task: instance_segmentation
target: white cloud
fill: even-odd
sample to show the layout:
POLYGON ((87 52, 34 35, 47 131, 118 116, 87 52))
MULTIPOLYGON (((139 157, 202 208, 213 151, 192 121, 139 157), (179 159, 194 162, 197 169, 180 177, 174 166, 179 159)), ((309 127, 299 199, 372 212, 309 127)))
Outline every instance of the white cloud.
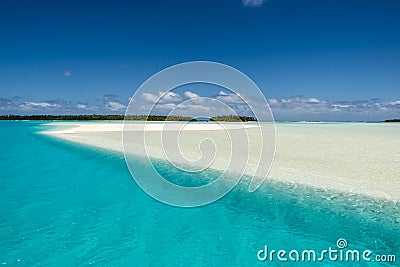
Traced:
POLYGON ((172 103, 167 103, 165 104, 161 104, 156 106, 157 108, 166 109, 174 109, 176 106, 176 104, 172 103))
POLYGON ((224 103, 229 104, 238 104, 243 103, 243 101, 239 94, 230 94, 223 92, 225 91, 220 91, 218 96, 214 97, 224 103))
POLYGON ((118 96, 114 94, 107 94, 102 97, 95 99, 98 101, 106 103, 107 102, 113 101, 115 101, 113 102, 118 101, 118 96))
POLYGON ((400 113, 400 101, 385 102, 379 99, 351 101, 335 101, 321 100, 313 97, 311 98, 305 98, 301 96, 292 96, 294 97, 273 100, 269 100, 270 105, 275 117, 279 120, 354 120, 358 121, 371 120, 382 120, 388 118, 397 118, 400 113))
POLYGON ((36 109, 51 108, 55 108, 60 106, 57 104, 45 102, 25 102, 21 104, 18 106, 24 109, 36 109))
POLYGON ((161 98, 162 103, 163 102, 171 102, 180 101, 181 99, 180 95, 174 92, 161 92, 160 90, 159 95, 161 98))
MULTIPOLYGON (((373 120, 377 121, 386 119, 399 118, 400 112, 400 100, 396 99, 389 101, 374 98, 369 100, 347 101, 332 101, 320 99, 313 97, 294 96, 286 98, 272 98, 267 100, 277 120, 373 120)), ((175 115, 194 116, 214 116, 217 114, 228 114, 232 109, 241 115, 251 115, 249 107, 255 110, 265 108, 264 103, 262 99, 252 98, 246 95, 237 95, 224 91, 220 91, 215 97, 205 97, 190 91, 185 91, 182 95, 172 92, 167 93, 163 99, 154 108, 154 114, 165 115, 174 110, 175 115), (247 100, 247 104, 243 102, 242 98, 247 100)), ((69 114, 93 111, 100 114, 111 111, 122 111, 127 107, 123 103, 119 102, 116 95, 106 95, 102 98, 96 100, 103 104, 94 106, 86 103, 76 102, 72 104, 68 101, 61 99, 41 101, 31 101, 19 102, 19 98, 13 99, 0 98, 0 111, 4 114, 51 114, 62 113, 69 114)), ((145 112, 165 93, 160 91, 154 94, 145 93, 141 96, 147 101, 138 102, 138 110, 145 112)))
POLYGON ((321 101, 319 99, 315 98, 310 98, 309 100, 308 98, 308 103, 320 103, 321 101))
POLYGON ((118 102, 111 101, 106 104, 106 108, 112 111, 120 111, 125 109, 127 107, 122 104, 118 102))
POLYGON ((276 105, 280 102, 276 99, 269 99, 268 101, 269 105, 274 106, 272 105, 276 105))
POLYGON ((347 108, 351 107, 351 105, 345 104, 332 104, 333 109, 338 110, 336 109, 347 108))
MULTIPOLYGON (((190 99, 184 102, 183 102, 176 106, 175 110, 173 110, 173 115, 178 115, 194 117, 211 117, 217 114, 222 114, 227 115, 233 113, 231 109, 226 105, 223 104, 215 99, 211 98, 203 102, 196 101, 199 99, 190 99)), ((207 98, 205 98, 199 98, 203 100, 207 98)))
POLYGON ((190 104, 181 104, 183 105, 178 105, 177 108, 181 110, 185 110, 189 112, 192 111, 210 111, 208 110, 212 109, 212 105, 204 106, 206 105, 190 104))
POLYGON ((178 93, 172 92, 167 92, 159 91, 157 95, 149 93, 142 93, 141 97, 148 102, 153 104, 157 102, 157 101, 160 103, 164 103, 177 102, 182 100, 182 98, 178 93))
POLYGON ((83 104, 78 104, 75 106, 79 109, 86 109, 87 107, 87 105, 83 104))
POLYGON ((245 6, 254 7, 258 7, 262 5, 266 0, 242 0, 243 5, 245 6))
POLYGON ((200 96, 197 94, 189 91, 185 91, 184 94, 185 97, 190 98, 197 98, 200 96))
POLYGON ((0 108, 1 110, 5 110, 13 108, 15 105, 13 101, 9 99, 3 98, 0 97, 0 108))
POLYGON ((201 105, 205 103, 203 102, 208 100, 207 99, 206 97, 202 97, 199 95, 190 91, 185 91, 183 95, 188 99, 185 101, 190 101, 190 103, 196 105, 201 105))
MULTIPOLYGON (((377 120, 394 117, 398 116, 400 109, 400 101, 384 102, 378 99, 355 101, 333 101, 322 100, 315 97, 305 97, 299 95, 281 99, 273 98, 269 99, 268 102, 274 114, 278 120, 322 120, 327 117, 331 120, 362 120, 365 116, 365 120, 377 118, 377 120)), ((213 116, 216 114, 225 114, 232 113, 232 108, 237 114, 244 115, 252 115, 251 109, 256 110, 265 108, 265 103, 263 99, 257 99, 244 95, 236 94, 224 91, 220 91, 216 96, 210 98, 202 96, 190 91, 186 91, 181 95, 170 92, 166 94, 160 91, 156 94, 143 93, 142 97, 148 100, 149 104, 153 104, 164 94, 164 98, 154 107, 153 112, 163 114, 173 111, 175 115, 194 116, 213 116)))
POLYGON ((70 71, 66 70, 63 72, 63 76, 66 77, 68 77, 72 75, 72 73, 70 71))
POLYGON ((158 99, 159 98, 155 95, 150 93, 142 93, 141 97, 147 101, 147 102, 151 103, 155 103, 158 99))

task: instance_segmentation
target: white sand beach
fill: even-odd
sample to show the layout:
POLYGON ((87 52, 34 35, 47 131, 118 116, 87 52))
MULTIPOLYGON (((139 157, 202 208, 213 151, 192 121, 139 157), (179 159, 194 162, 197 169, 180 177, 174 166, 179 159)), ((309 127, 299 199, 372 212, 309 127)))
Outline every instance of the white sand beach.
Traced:
MULTIPOLYGON (((269 178, 283 182, 298 184, 324 189, 363 195, 379 199, 394 201, 400 201, 400 124, 366 123, 276 123, 276 155, 269 174, 269 178)), ((48 124, 54 127, 50 130, 41 133, 70 141, 119 152, 123 152, 122 136, 123 122, 54 122, 48 124)), ((180 140, 180 151, 187 160, 194 160, 201 156, 199 149, 199 142, 206 136, 211 138, 219 148, 216 158, 209 167, 223 171, 230 159, 229 149, 230 145, 221 126, 215 123, 194 123, 186 125, 180 140)), ((160 133, 163 128, 162 123, 148 123, 145 127, 148 153, 152 157, 160 159, 166 159, 161 144, 160 133)), ((257 157, 250 155, 245 174, 252 174, 257 166, 257 157)), ((257 133, 257 126, 253 124, 244 124, 250 136, 257 133)), ((168 129, 172 131, 181 129, 182 123, 170 123, 168 129)), ((228 123, 223 126, 231 129, 242 128, 240 124, 228 123)), ((261 145, 253 141, 250 145, 250 154, 261 145)), ((137 134, 143 134, 143 123, 138 122, 137 134)), ((135 125, 129 129, 135 131, 135 125)))

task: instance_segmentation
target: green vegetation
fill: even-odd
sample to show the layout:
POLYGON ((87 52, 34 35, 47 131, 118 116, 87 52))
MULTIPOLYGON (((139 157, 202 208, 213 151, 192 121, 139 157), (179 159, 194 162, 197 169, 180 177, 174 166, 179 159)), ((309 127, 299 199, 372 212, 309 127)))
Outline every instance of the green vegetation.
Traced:
POLYGON ((125 117, 125 119, 129 120, 154 121, 194 121, 196 120, 191 117, 177 116, 170 116, 152 115, 130 115, 125 117))
POLYGON ((127 116, 121 115, 99 115, 94 114, 90 115, 4 115, 0 116, 0 120, 121 120, 128 119, 126 120, 153 121, 189 121, 194 119, 190 117, 176 116, 168 116, 148 115, 150 116, 142 115, 127 116))
POLYGON ((123 120, 125 116, 121 115, 98 115, 92 114, 94 115, 4 115, 0 116, 0 120, 123 120))
MULTIPOLYGON (((79 120, 123 120, 150 121, 198 121, 192 117, 178 116, 146 115, 131 115, 127 116, 121 115, 99 115, 93 114, 91 115, 1 115, 0 120, 79 120)), ((252 117, 227 115, 229 116, 216 116, 211 118, 210 121, 240 122, 255 121, 257 120, 252 117)))
POLYGON ((258 121, 253 117, 241 116, 231 115, 228 115, 224 116, 216 116, 211 118, 210 121, 217 121, 234 122, 243 122, 254 121, 258 121))
POLYGON ((400 119, 389 119, 384 121, 382 122, 400 122, 400 119))

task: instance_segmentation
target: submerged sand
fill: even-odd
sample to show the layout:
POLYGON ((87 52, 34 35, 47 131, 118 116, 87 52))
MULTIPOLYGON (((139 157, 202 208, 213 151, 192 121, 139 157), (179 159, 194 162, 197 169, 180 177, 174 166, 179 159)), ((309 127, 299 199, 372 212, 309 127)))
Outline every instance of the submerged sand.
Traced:
MULTIPOLYGON (((341 192, 360 194, 375 198, 400 202, 400 124, 364 123, 276 123, 276 149, 275 158, 269 173, 269 178, 279 181, 341 192)), ((42 133, 66 140, 120 152, 123 152, 122 136, 123 122, 56 122, 48 124, 56 127, 42 133)), ((194 160, 200 157, 199 142, 206 136, 212 138, 219 148, 216 158, 210 167, 219 170, 224 170, 230 159, 229 146, 226 136, 220 125, 213 123, 194 123, 186 127, 180 143, 181 152, 187 160, 194 160)), ((149 123, 146 127, 146 137, 149 155, 154 158, 165 159, 159 134, 163 128, 161 123, 149 123)), ((250 155, 249 162, 245 174, 253 174, 258 162, 255 155, 250 155)), ((257 135, 257 126, 253 124, 245 124, 249 135, 257 135)), ((250 146, 250 154, 254 154, 260 144, 253 142, 250 146)), ((241 126, 234 123, 223 124, 230 129, 241 126)), ((182 124, 176 122, 176 130, 181 128, 182 124)), ((143 125, 138 124, 138 132, 143 125)), ((174 131, 174 123, 169 129, 174 131)))

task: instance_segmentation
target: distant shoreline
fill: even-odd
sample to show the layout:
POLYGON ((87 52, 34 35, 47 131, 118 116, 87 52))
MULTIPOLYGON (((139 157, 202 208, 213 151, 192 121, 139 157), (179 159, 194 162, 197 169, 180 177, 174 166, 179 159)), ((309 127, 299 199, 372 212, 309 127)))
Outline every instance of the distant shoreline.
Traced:
POLYGON ((99 115, 94 114, 90 115, 1 115, 0 120, 47 120, 51 121, 58 120, 71 121, 108 120, 122 120, 145 121, 209 121, 237 122, 257 121, 254 117, 242 116, 225 115, 221 116, 216 116, 209 118, 196 118, 184 116, 175 116, 153 115, 127 115, 129 116, 121 115, 99 115))
POLYGON ((386 120, 382 122, 387 122, 391 123, 394 122, 399 123, 400 121, 400 119, 388 119, 390 120, 386 120))
MULTIPOLYGON (((99 115, 93 114, 91 115, 0 115, 0 121, 3 120, 9 121, 11 120, 16 121, 20 120, 39 121, 111 121, 109 120, 118 121, 128 120, 139 121, 182 121, 205 122, 219 121, 226 122, 258 122, 254 117, 225 115, 223 116, 215 116, 210 118, 198 119, 190 117, 180 116, 174 116, 152 115, 148 116, 144 115, 127 116, 121 115, 99 115)), ((371 123, 400 123, 400 119, 387 119, 382 121, 319 121, 315 120, 283 121, 275 121, 278 122, 296 122, 313 123, 336 122, 348 122, 371 123)))

